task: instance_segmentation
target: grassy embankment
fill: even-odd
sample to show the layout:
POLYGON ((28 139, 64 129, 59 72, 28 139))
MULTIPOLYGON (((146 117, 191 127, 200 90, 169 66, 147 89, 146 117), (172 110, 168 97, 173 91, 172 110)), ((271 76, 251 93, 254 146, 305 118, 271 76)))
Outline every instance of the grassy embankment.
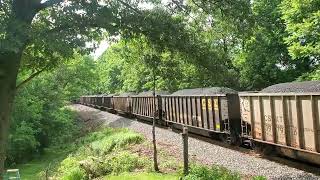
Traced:
MULTIPOLYGON (((66 148, 61 149, 53 148, 47 149, 45 154, 39 158, 19 167, 23 180, 45 179, 46 175, 52 179, 72 180, 93 179, 102 179, 121 180, 126 179, 131 180, 138 179, 136 180, 179 179, 181 176, 181 161, 160 149, 159 156, 161 173, 156 173, 152 171, 152 149, 151 144, 145 141, 142 135, 138 134, 126 129, 115 129, 107 128, 100 131, 94 132, 78 139, 72 144, 65 145, 66 148)), ((193 165, 189 176, 182 178, 186 179, 239 179, 243 178, 239 174, 231 172, 223 168, 213 167, 209 168, 204 166, 193 165)))
MULTIPOLYGON (((22 179, 27 180, 41 179, 48 176, 54 179, 77 180, 91 178, 98 178, 115 179, 119 178, 121 179, 130 177, 132 179, 178 179, 178 175, 175 173, 171 174, 161 173, 154 173, 152 170, 152 161, 148 156, 148 152, 144 152, 140 147, 149 148, 142 135, 138 134, 126 129, 115 129, 107 128, 100 131, 94 132, 78 139, 73 143, 64 146, 65 148, 55 148, 55 147, 47 149, 43 155, 36 159, 25 164, 19 165, 18 167, 22 176, 22 179), (142 154, 136 151, 140 151, 147 154, 145 155, 142 154)), ((166 169, 170 166, 177 166, 170 163, 173 161, 169 161, 160 168, 166 169)))

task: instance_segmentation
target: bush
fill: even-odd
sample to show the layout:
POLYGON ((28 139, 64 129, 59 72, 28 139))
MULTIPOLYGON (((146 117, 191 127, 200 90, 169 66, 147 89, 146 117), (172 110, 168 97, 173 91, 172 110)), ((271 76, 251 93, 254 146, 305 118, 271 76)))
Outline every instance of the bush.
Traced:
POLYGON ((35 136, 36 133, 35 129, 33 129, 31 125, 24 121, 22 121, 16 128, 14 132, 9 136, 9 141, 8 154, 7 163, 8 163, 12 164, 18 160, 22 161, 31 159, 30 158, 30 154, 37 152, 37 151, 40 145, 35 136))
POLYGON ((132 154, 129 152, 123 149, 129 145, 140 143, 143 141, 143 136, 142 136, 127 129, 116 129, 106 128, 106 129, 96 132, 90 134, 84 137, 80 138, 77 142, 78 150, 62 161, 58 170, 57 175, 58 176, 66 179, 70 177, 75 178, 94 178, 110 174, 117 174, 125 172, 130 172, 138 168, 144 167, 145 161, 136 154, 132 154))
MULTIPOLYGON (((53 71, 42 73, 23 86, 17 91, 13 108, 13 112, 11 118, 11 124, 8 145, 6 166, 21 162, 30 159, 41 152, 47 147, 51 145, 63 145, 72 140, 77 130, 75 120, 75 114, 65 107, 68 103, 68 100, 78 97, 85 92, 93 87, 90 83, 94 79, 94 72, 90 70, 93 68, 94 63, 89 57, 85 58, 78 55, 74 59, 65 64, 63 64, 53 71), (88 70, 83 72, 79 70, 88 70), (89 81, 83 81, 84 78, 89 81), (71 82, 70 78, 74 79, 71 82)), ((18 82, 21 82, 29 77, 33 73, 31 69, 22 68, 19 73, 18 82)))
POLYGON ((215 166, 209 167, 197 165, 192 165, 190 169, 190 171, 189 175, 186 176, 182 179, 187 180, 213 180, 211 179, 220 180, 240 180, 241 178, 239 174, 238 173, 234 173, 224 168, 215 166))
POLYGON ((68 108, 64 107, 57 110, 52 113, 52 117, 50 125, 50 129, 52 129, 47 132, 49 138, 49 142, 53 145, 61 145, 63 146, 67 144, 67 145, 74 140, 74 136, 75 138, 79 132, 80 131, 78 126, 76 124, 76 120, 75 122, 76 117, 75 112, 72 111, 68 108), (51 130, 54 129, 54 131, 51 130))
POLYGON ((59 179, 66 180, 80 180, 85 179, 86 175, 85 171, 79 167, 79 160, 77 157, 69 156, 61 162, 60 166, 58 169, 59 174, 58 172, 59 179))
POLYGON ((75 114, 69 109, 64 107, 65 104, 62 98, 56 90, 52 91, 48 90, 42 93, 43 87, 40 89, 41 80, 36 79, 37 83, 32 83, 19 90, 14 104, 13 111, 8 144, 6 165, 9 166, 13 164, 29 160, 43 151, 43 149, 51 145, 57 145, 65 144, 73 139, 77 130, 77 126, 75 120, 75 114))
POLYGON ((91 147, 95 152, 95 153, 99 155, 106 154, 110 153, 114 149, 121 148, 126 146, 130 144, 136 144, 142 142, 143 138, 142 136, 127 130, 122 130, 122 131, 110 135, 100 140, 95 141, 91 143, 91 147))
POLYGON ((116 175, 117 175, 124 172, 131 172, 136 169, 138 168, 142 168, 143 166, 143 161, 140 160, 138 155, 136 154, 132 154, 129 152, 126 151, 115 154, 114 156, 113 156, 105 160, 108 162, 111 174, 116 175))
POLYGON ((61 177, 61 180, 84 180, 86 179, 86 175, 84 171, 85 170, 83 170, 79 168, 72 168, 74 169, 69 169, 69 170, 65 175, 61 177))
MULTIPOLYGON (((13 116, 15 122, 10 131, 8 147, 7 152, 8 152, 6 164, 10 166, 10 165, 28 160, 40 153, 45 148, 51 145, 56 145, 63 146, 67 144, 72 140, 76 133, 78 128, 75 123, 75 118, 74 113, 70 110, 66 108, 61 108, 46 112, 47 116, 41 115, 41 119, 35 119, 26 115, 23 120, 19 117, 13 116), (47 118, 51 120, 49 122, 47 118)), ((28 111, 22 113, 28 113, 29 109, 28 111)), ((27 109, 29 107, 23 107, 27 109)))

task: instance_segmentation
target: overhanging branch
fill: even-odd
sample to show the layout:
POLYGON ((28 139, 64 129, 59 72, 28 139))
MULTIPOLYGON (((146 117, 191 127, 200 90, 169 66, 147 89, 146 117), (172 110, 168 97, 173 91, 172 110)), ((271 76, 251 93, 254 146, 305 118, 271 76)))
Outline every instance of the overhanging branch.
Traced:
POLYGON ((118 0, 118 2, 119 2, 128 8, 132 10, 136 13, 140 15, 142 15, 142 12, 137 9, 133 7, 129 4, 121 0, 118 0))
POLYGON ((42 69, 32 74, 26 79, 20 83, 16 86, 16 90, 20 89, 20 88, 26 84, 26 83, 30 81, 35 77, 39 75, 41 73, 47 69, 47 66, 42 69))

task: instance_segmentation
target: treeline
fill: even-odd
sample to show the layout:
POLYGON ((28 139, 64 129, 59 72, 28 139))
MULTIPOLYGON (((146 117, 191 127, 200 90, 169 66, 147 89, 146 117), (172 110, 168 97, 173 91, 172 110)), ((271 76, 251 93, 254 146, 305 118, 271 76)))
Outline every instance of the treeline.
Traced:
MULTIPOLYGON (((297 1, 287 0, 277 0, 273 1, 263 0, 250 1, 246 0, 215 2, 210 3, 199 0, 193 0, 186 3, 171 3, 166 8, 167 13, 171 14, 177 21, 186 24, 186 29, 183 34, 171 26, 161 26, 161 31, 165 32, 158 42, 151 33, 146 35, 133 35, 121 38, 119 42, 113 44, 97 61, 97 72, 99 72, 99 81, 98 92, 105 93, 110 93, 130 91, 140 91, 152 89, 153 73, 156 75, 157 89, 172 91, 185 88, 216 86, 226 86, 238 90, 258 90, 273 84, 298 80, 315 80, 319 78, 318 64, 320 51, 320 21, 320 3, 316 0, 302 0, 297 1), (182 42, 176 42, 175 36, 182 36, 182 42), (185 34, 192 38, 185 41, 185 34)), ((157 17, 161 21, 161 16, 157 17)))

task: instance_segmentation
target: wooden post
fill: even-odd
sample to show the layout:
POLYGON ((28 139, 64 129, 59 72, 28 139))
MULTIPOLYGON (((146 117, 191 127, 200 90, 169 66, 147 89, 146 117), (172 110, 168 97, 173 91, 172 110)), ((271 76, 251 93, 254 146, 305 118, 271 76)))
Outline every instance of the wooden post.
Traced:
POLYGON ((188 154, 188 129, 185 125, 183 128, 182 136, 183 142, 183 150, 184 166, 184 175, 187 175, 189 172, 189 167, 188 163, 189 165, 188 154))
POLYGON ((156 105, 155 109, 158 109, 158 113, 155 115, 159 115, 157 117, 159 118, 157 119, 160 125, 163 125, 163 121, 162 123, 163 117, 163 113, 162 104, 162 100, 160 95, 157 95, 157 107, 156 105))

